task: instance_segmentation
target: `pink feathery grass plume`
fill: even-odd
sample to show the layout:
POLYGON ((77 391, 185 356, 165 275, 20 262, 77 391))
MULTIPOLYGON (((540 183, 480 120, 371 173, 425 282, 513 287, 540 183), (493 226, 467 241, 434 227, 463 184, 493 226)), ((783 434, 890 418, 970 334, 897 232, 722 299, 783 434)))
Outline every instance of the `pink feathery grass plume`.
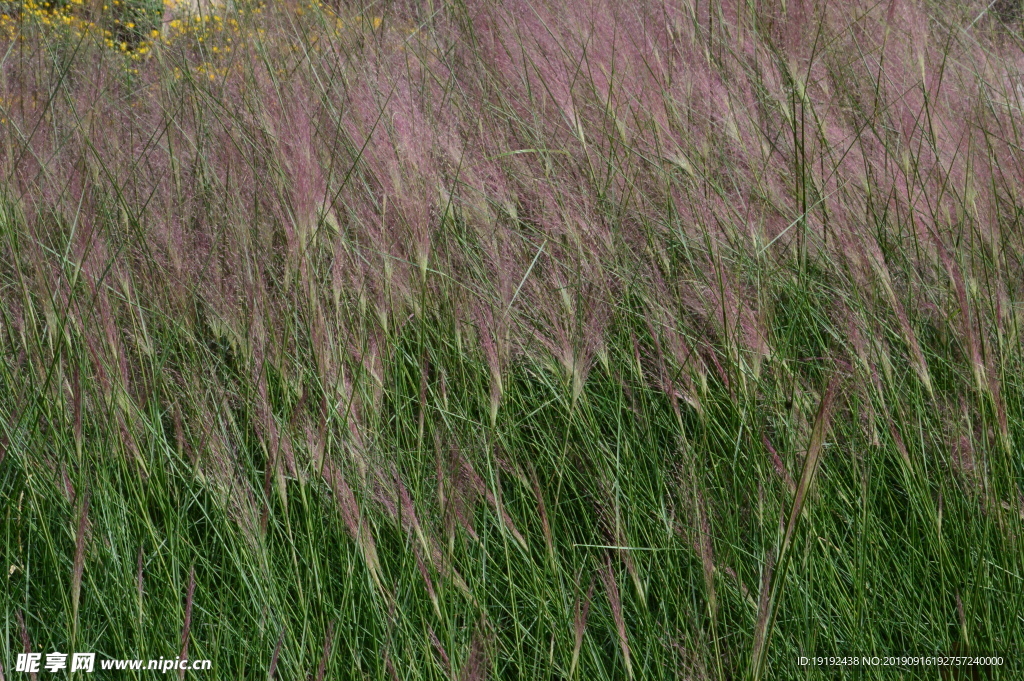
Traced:
POLYGON ((595 585, 592 579, 585 596, 577 600, 576 605, 573 628, 574 636, 574 643, 570 666, 570 671, 569 676, 573 677, 578 663, 580 651, 582 646, 583 638, 586 628, 587 620, 595 585))
POLYGON ((268 681, 272 681, 275 677, 278 665, 280 652, 284 639, 285 632, 283 627, 282 627, 273 651, 268 670, 268 681))
MULTIPOLYGON (((664 303, 653 300, 648 303, 648 312, 645 319, 654 348, 655 376, 658 385, 668 396, 678 417, 680 400, 688 404, 699 413, 703 412, 701 396, 707 390, 706 367, 703 360, 691 343, 678 328, 674 313, 663 307, 664 303)), ((657 301, 672 300, 671 294, 656 281, 657 301)))
POLYGON ((437 652, 441 659, 442 667, 446 673, 450 674, 451 668, 451 661, 441 642, 438 638, 432 626, 429 629, 429 638, 433 647, 437 652))
POLYGON ((631 655, 621 599, 610 556, 606 556, 606 566, 601 570, 600 575, 604 584, 617 634, 618 640, 623 657, 628 678, 633 679, 631 655))
MULTIPOLYGON (((474 541, 478 541, 479 537, 473 524, 477 495, 474 483, 460 463, 460 457, 453 452, 447 456, 440 454, 437 462, 440 499, 445 512, 445 525, 450 537, 454 537, 456 523, 463 528, 474 541)), ((437 452, 445 451, 438 440, 437 445, 437 452)))
MULTIPOLYGON (((181 639, 181 651, 178 659, 187 659, 188 655, 190 629, 191 625, 195 587, 195 569, 193 565, 190 569, 187 589, 185 599, 185 611, 181 639)), ((179 669, 179 679, 184 678, 185 669, 179 669)))
MULTIPOLYGON (((20 632, 23 651, 27 654, 32 652, 32 644, 24 618, 20 609, 15 611, 15 612, 20 632)), ((36 672, 31 672, 30 677, 33 681, 37 681, 38 676, 36 672)))
POLYGON ((493 643, 490 639, 490 632, 486 630, 487 622, 481 622, 474 631, 470 641, 469 652, 459 674, 459 681, 485 681, 490 675, 491 660, 493 643))
POLYGON ((72 601, 72 620, 73 624, 72 639, 76 638, 78 627, 78 619, 81 591, 81 586, 84 572, 86 544, 90 527, 88 515, 89 509, 90 493, 88 489, 81 495, 75 538, 75 550, 72 567, 71 593, 72 601))
POLYGON ((469 587, 449 558, 442 553, 428 526, 421 522, 410 493, 402 480, 397 467, 393 464, 387 467, 376 467, 373 472, 374 497, 390 518, 403 530, 418 543, 422 553, 441 577, 452 582, 465 596, 470 596, 469 587))
POLYGON ((421 550, 417 544, 413 544, 413 551, 416 559, 417 567, 426 588, 428 596, 436 614, 440 617, 440 608, 437 594, 427 566, 423 558, 421 550))
POLYGON ((778 453, 769 440, 766 435, 762 434, 762 442, 770 454, 772 459, 773 466, 776 473, 785 484, 791 493, 796 493, 796 484, 778 453))
POLYGON ((516 528, 511 517, 507 512, 501 500, 500 495, 496 495, 476 471, 472 464, 457 448, 452 448, 453 462, 468 484, 466 491, 472 495, 482 496, 492 507, 499 516, 504 526, 508 530, 519 545, 525 549, 527 544, 525 539, 516 528))
POLYGON ((479 341, 486 360, 490 376, 490 420, 493 427, 495 423, 504 390, 503 373, 509 358, 509 329, 505 313, 499 312, 496 316, 488 305, 478 304, 474 309, 474 315, 476 319, 479 341))
POLYGON ((544 497, 539 480, 533 467, 529 466, 529 479, 537 504, 537 508, 540 521, 541 527, 549 557, 553 562, 554 558, 554 551, 553 536, 544 497))
POLYGON ((335 622, 333 619, 328 625, 325 633, 323 647, 321 657, 315 677, 315 681, 324 681, 327 665, 329 660, 334 638, 334 632, 335 622))
POLYGON ((380 590, 383 588, 380 578, 380 564, 376 548, 376 543, 371 532, 368 519, 364 518, 354 493, 339 469, 329 461, 325 460, 321 472, 322 476, 329 486, 333 493, 344 523, 350 535, 359 545, 365 562, 372 578, 380 590))
POLYGON ((698 536, 695 542, 695 547, 700 555, 704 574, 705 584, 708 596, 709 613, 712 618, 717 616, 718 605, 714 577, 715 567, 711 528, 703 495, 698 489, 695 493, 695 503, 698 515, 698 536))
POLYGON ((556 271, 547 281, 535 283, 530 287, 539 309, 535 337, 550 353, 567 384, 574 403, 581 396, 594 362, 604 355, 605 334, 613 318, 610 293, 596 271, 571 278, 564 273, 556 271))

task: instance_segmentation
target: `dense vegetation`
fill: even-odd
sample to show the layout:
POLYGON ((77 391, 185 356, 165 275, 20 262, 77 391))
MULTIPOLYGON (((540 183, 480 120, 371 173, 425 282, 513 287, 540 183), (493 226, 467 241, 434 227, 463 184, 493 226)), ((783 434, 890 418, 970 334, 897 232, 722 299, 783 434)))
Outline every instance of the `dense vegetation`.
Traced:
POLYGON ((211 658, 209 678, 556 679, 1022 678, 1024 674, 1024 348, 1024 127, 1024 51, 1012 2, 850 2, 442 0, 361 5, 291 2, 182 5, 0 2, 0 560, 0 679, 15 678, 18 652, 82 651, 118 658, 211 658), (976 676, 927 668, 800 668, 799 655, 992 654, 1005 662, 976 676))

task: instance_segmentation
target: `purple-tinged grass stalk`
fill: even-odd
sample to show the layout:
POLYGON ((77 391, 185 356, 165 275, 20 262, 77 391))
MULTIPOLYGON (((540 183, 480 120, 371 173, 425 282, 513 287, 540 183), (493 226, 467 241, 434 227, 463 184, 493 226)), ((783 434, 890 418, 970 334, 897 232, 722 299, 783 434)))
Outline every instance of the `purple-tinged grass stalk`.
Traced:
POLYGON ((485 681, 490 675, 493 642, 490 639, 491 634, 488 630, 488 624, 482 620, 475 628, 471 637, 468 654, 459 673, 459 681, 485 681))
POLYGON ((569 678, 574 678, 586 628, 588 615, 592 600, 595 584, 592 579, 585 596, 577 600, 575 609, 573 626, 574 640, 573 650, 570 663, 569 678))
MULTIPOLYGON (((850 360, 849 423, 836 422, 836 449, 854 449, 852 477, 866 480, 874 458, 891 455, 917 489, 907 502, 927 517, 931 484, 943 495, 944 542, 985 514, 1016 509, 1012 445, 1019 430, 1020 252, 1020 57, 1009 32, 969 0, 965 8, 899 0, 847 8, 820 2, 746 3, 469 2, 434 8, 397 3, 378 17, 352 17, 349 7, 294 0, 250 14, 218 13, 233 39, 167 35, 138 61, 86 39, 72 51, 57 29, 25 24, 0 70, 0 310, 0 461, 15 473, 2 479, 81 509, 67 474, 95 464, 111 476, 87 520, 103 523, 116 502, 145 520, 168 477, 185 498, 209 504, 210 548, 262 564, 282 546, 298 546, 292 574, 264 586, 274 599, 292 598, 285 584, 330 586, 298 604, 324 623, 349 611, 332 594, 394 605, 402 579, 427 585, 410 596, 448 644, 447 675, 457 675, 464 657, 444 620, 493 597, 517 618, 535 616, 489 589, 495 568, 543 584, 554 602, 580 533, 622 546, 639 537, 661 547, 650 517, 675 525, 663 453, 685 442, 724 458, 760 451, 743 466, 694 470, 693 542, 711 615, 730 611, 732 547, 778 503, 791 510, 774 563, 763 568, 752 656, 745 640, 689 630, 699 613, 660 620, 671 640, 700 641, 700 668, 739 675, 747 658, 762 677, 785 581, 829 428, 826 401, 809 424, 819 377, 850 360), (321 564, 319 529, 324 512, 335 513, 349 552, 321 564), (481 468, 493 441, 529 476, 512 483, 481 468), (573 499, 608 499, 612 488, 630 493, 571 516, 573 499), (799 481, 783 457, 810 441, 799 481), (537 572, 529 547, 543 536, 549 572, 537 572), (629 462, 606 474, 610 451, 629 462)), ((84 634, 94 602, 79 593, 86 553, 116 562, 152 541, 143 618, 142 552, 138 564, 139 630, 152 631, 165 599, 159 541, 126 521, 103 546, 75 532, 71 628, 84 634)), ((508 630, 481 623, 466 676, 531 664, 512 642, 508 630)), ((393 614, 367 608, 391 636, 359 674, 417 673, 393 614)), ((672 570, 656 564, 640 584, 641 557, 629 551, 619 555, 642 600, 682 589, 672 570)), ((668 648, 629 631, 617 599, 607 637, 618 636, 626 665, 668 648)), ((958 577, 955 549, 925 546, 921 565, 898 565, 922 579, 958 577)), ((226 645, 225 659, 250 659, 267 620, 241 597, 239 631, 258 621, 260 635, 226 645)), ((572 673, 601 675, 604 659, 584 654, 577 633, 572 673)), ((880 526, 916 519, 865 505, 863 527, 880 526)), ((317 659, 282 608, 294 660, 317 659)), ((232 586, 273 608, 247 575, 232 586)), ((999 539, 1019 537, 1020 527, 999 521, 999 539)), ((10 536, 29 533, 20 508, 10 536)), ((955 621, 948 597, 930 605, 955 621)), ((973 612, 989 595, 963 594, 973 612)), ((209 592, 199 562, 196 593, 209 592)), ((276 674, 283 628, 268 673, 276 674)))
POLYGON ((315 681, 323 681, 324 679, 334 640, 334 629, 335 623, 333 619, 328 625, 325 633, 322 653, 315 677, 315 681))
POLYGON ((795 493, 779 550, 779 568, 772 576, 772 560, 768 561, 763 578, 757 618, 755 624, 750 670, 751 678, 756 681, 764 674, 764 663, 789 558, 799 520, 804 512, 808 493, 817 473, 820 458, 830 426, 839 380, 835 375, 829 381, 822 395, 808 444, 800 480, 795 493))
MULTIPOLYGON (((20 632, 22 647, 25 654, 30 653, 33 651, 31 639, 21 610, 20 609, 16 611, 16 617, 20 632)), ((33 681, 37 681, 38 676, 36 672, 31 672, 30 677, 33 681)))
POLYGON ((443 670, 450 675, 451 671, 451 661, 443 645, 432 627, 429 630, 429 638, 432 645, 440 658, 443 670))
POLYGON ((268 681, 272 681, 274 680, 279 662, 279 657, 285 634, 283 626, 273 650, 269 664, 267 677, 268 681))
POLYGON ((603 581, 611 610, 617 636, 624 663, 627 677, 633 679, 633 672, 631 654, 623 611, 623 607, 610 556, 606 556, 606 564, 602 569, 600 574, 603 581))
POLYGON ((88 512, 89 510, 90 492, 87 488, 79 497, 79 510, 75 534, 75 549, 72 567, 71 589, 72 607, 72 641, 77 640, 79 608, 80 602, 81 588, 85 564, 86 543, 88 538, 89 522, 88 512))

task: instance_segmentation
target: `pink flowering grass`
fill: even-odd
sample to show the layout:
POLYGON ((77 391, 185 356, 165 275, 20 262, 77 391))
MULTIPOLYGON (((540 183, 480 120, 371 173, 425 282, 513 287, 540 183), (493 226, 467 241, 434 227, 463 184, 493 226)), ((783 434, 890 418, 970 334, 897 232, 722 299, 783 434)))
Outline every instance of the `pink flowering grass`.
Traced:
MULTIPOLYGON (((18 649, 98 651, 111 657, 209 656, 219 676, 286 678, 792 678, 801 655, 1008 654, 1021 647, 1022 426, 1022 116, 1024 95, 1019 16, 981 0, 751 3, 732 0, 412 3, 242 2, 167 9, 166 25, 120 47, 100 31, 120 20, 88 7, 13 9, 0 20, 0 482, 8 644, 0 649, 0 678, 13 672, 18 649)), ((1009 657, 993 674, 1016 679, 1023 662, 1009 657)))

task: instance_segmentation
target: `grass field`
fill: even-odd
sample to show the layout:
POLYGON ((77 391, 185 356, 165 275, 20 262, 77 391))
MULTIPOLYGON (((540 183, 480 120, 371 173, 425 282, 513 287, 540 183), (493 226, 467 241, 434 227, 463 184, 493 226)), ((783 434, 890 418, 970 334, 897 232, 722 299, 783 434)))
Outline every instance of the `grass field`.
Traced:
MULTIPOLYGON (((0 681, 31 677, 15 668, 18 653, 95 652, 101 658, 209 658, 212 670, 175 675, 216 679, 1024 679, 1024 35, 1013 2, 682 0, 437 0, 323 6, 306 0, 162 10, 159 2, 0 2, 0 681), (1002 655, 1001 666, 801 666, 812 656, 1002 655)), ((152 678, 156 671, 99 671, 74 678, 152 678)))

